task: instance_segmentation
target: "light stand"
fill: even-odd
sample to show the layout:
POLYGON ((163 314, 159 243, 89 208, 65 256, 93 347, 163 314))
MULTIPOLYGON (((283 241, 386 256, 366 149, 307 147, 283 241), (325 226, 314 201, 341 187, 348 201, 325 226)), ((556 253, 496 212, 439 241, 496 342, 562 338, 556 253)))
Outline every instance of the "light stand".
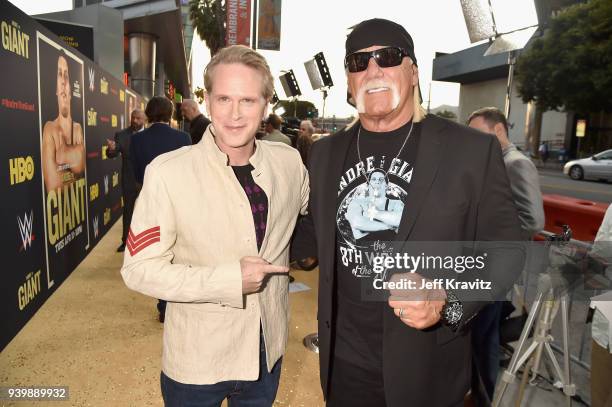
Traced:
POLYGON ((298 100, 298 96, 296 95, 293 99, 292 101, 294 106, 294 112, 293 117, 297 117, 297 108, 298 100))
POLYGON ((313 90, 321 90, 323 97, 323 106, 321 120, 324 126, 326 99, 328 95, 328 90, 333 86, 333 82, 325 59, 323 53, 319 52, 310 60, 305 62, 304 65, 313 90))
MULTIPOLYGON (((327 89, 322 89, 323 101, 323 106, 321 118, 321 122, 322 122, 324 126, 325 114, 326 99, 328 95, 328 93, 327 89)), ((323 130, 325 130, 325 127, 323 127, 323 130)))
POLYGON ((510 116, 511 104, 511 100, 513 81, 514 72, 516 60, 516 51, 508 51, 508 62, 509 70, 507 84, 505 104, 505 116, 508 120, 510 116))

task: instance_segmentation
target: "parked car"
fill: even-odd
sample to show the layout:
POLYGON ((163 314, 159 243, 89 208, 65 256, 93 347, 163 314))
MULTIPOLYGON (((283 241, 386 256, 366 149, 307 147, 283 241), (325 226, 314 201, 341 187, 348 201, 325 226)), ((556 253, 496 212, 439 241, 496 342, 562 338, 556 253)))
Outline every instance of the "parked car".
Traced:
POLYGON ((599 153, 587 158, 568 161, 564 166, 563 172, 571 178, 575 180, 588 179, 604 179, 612 182, 612 148, 599 153))

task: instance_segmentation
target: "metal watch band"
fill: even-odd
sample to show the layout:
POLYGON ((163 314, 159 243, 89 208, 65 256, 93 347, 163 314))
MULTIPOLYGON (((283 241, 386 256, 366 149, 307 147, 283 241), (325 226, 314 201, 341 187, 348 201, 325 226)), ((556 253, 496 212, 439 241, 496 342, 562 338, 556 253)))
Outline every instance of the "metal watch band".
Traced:
POLYGON ((463 316, 463 306, 461 302, 455 294, 451 291, 446 291, 447 299, 445 304, 441 311, 441 318, 443 323, 453 329, 457 327, 463 316))

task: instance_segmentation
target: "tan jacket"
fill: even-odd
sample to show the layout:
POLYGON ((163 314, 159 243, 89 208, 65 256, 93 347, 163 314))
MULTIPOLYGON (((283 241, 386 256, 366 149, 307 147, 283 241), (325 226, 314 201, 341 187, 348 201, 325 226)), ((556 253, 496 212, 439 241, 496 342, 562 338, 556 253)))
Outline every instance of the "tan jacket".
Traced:
POLYGON ((284 353, 288 335, 288 276, 272 275, 259 293, 243 296, 239 260, 244 256, 260 256, 273 264, 289 265, 289 244, 298 213, 305 213, 309 194, 308 175, 296 150, 283 144, 256 141, 256 151, 250 159, 254 181, 265 191, 269 203, 266 235, 258 253, 252 214, 247 197, 229 165, 227 156, 216 147, 209 125, 200 143, 161 155, 147 166, 143 187, 135 207, 121 272, 127 287, 150 296, 168 301, 164 326, 162 368, 165 374, 178 382, 192 384, 209 384, 229 380, 257 380, 259 372, 259 352, 260 322, 263 327, 269 371, 284 353))

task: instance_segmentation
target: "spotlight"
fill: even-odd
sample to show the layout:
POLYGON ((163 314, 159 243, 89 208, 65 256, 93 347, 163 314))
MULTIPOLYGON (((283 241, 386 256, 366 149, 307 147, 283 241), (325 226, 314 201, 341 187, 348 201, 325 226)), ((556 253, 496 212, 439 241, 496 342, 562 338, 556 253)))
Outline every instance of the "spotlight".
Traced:
POLYGON ((301 95, 301 91, 293 72, 293 70, 289 70, 289 71, 279 77, 282 86, 285 93, 288 98, 300 96, 301 95))
POLYGON ((484 54, 485 56, 503 53, 508 53, 508 62, 509 70, 506 93, 505 110, 506 119, 510 120, 510 116, 512 85, 516 58, 516 51, 524 48, 538 28, 538 16, 535 5, 534 0, 515 0, 511 1, 501 0, 460 0, 469 36, 472 43, 487 39, 491 44, 484 54), (521 10, 517 14, 516 10, 521 10))
POLYGON ((333 82, 326 62, 323 54, 324 53, 320 52, 315 55, 313 59, 305 62, 304 65, 306 70, 313 90, 317 90, 325 87, 329 88, 333 86, 333 82))

